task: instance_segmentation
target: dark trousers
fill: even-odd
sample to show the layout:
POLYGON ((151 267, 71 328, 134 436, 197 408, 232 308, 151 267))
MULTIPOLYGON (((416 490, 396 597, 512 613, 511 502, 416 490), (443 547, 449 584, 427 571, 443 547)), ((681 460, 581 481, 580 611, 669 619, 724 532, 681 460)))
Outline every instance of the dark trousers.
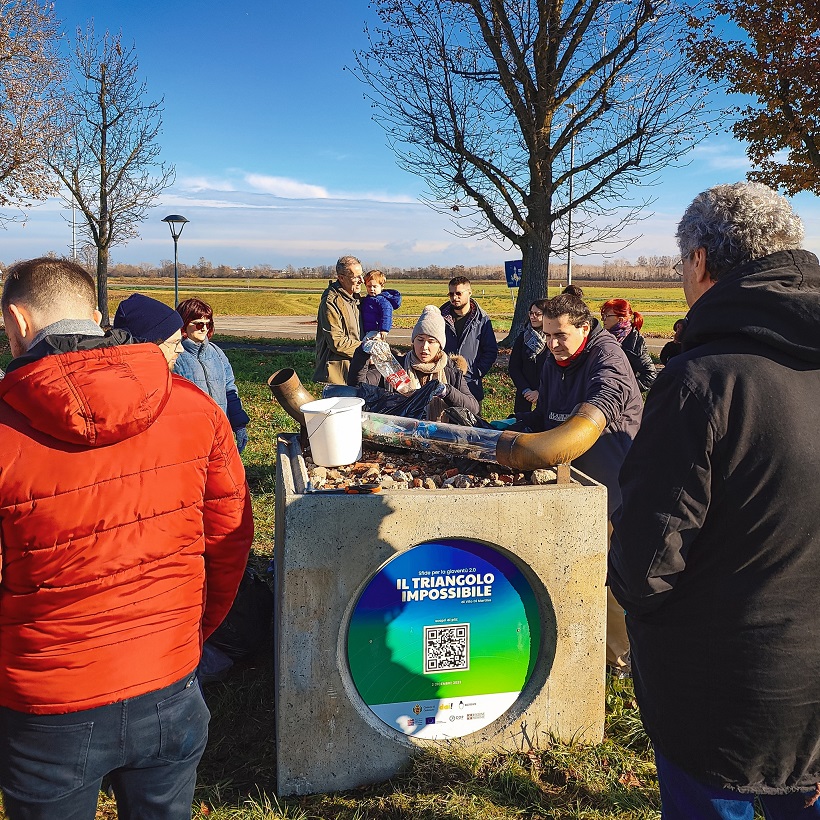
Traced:
POLYGON ((780 795, 766 795, 740 794, 734 791, 708 786, 698 781, 665 758, 656 750, 655 754, 662 805, 662 820, 753 820, 755 798, 759 800, 767 820, 809 820, 820 817, 820 799, 807 808, 806 804, 813 796, 812 791, 780 795))
POLYGON ((164 689, 102 707, 58 715, 31 715, 0 707, 0 781, 8 820, 93 820, 102 779, 108 773, 117 803, 119 820, 190 820, 197 766, 205 748, 210 715, 193 673, 164 689))

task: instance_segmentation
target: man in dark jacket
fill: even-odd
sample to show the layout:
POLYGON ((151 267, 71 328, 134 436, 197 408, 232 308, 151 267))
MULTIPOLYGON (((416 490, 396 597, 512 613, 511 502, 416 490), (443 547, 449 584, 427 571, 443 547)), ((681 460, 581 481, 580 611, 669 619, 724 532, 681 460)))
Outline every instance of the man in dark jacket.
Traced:
MULTIPOLYGON (((602 415, 603 432, 589 449, 572 462, 575 467, 607 487, 609 516, 620 504, 618 473, 641 423, 642 403, 640 391, 630 364, 619 343, 590 313, 586 303, 571 294, 562 294, 543 302, 543 327, 550 354, 543 367, 535 411, 516 414, 517 423, 510 429, 537 432, 554 429, 567 420, 580 405, 590 405, 602 415)), ((629 668, 629 649, 622 610, 609 595, 607 633, 607 661, 619 672, 626 673, 629 668)))
POLYGON ((471 282, 466 277, 460 276, 449 280, 449 302, 441 306, 441 312, 445 320, 446 338, 445 353, 461 355, 467 362, 467 383, 471 392, 480 403, 484 396, 482 380, 496 361, 498 354, 498 347, 490 318, 472 297, 471 282))
POLYGON ((820 445, 817 434, 817 414, 820 404, 820 269, 816 256, 799 249, 804 229, 786 200, 759 183, 716 186, 695 198, 678 225, 684 291, 690 308, 681 355, 672 358, 649 393, 642 427, 621 471, 623 506, 615 521, 608 577, 612 590, 627 612, 637 696, 646 730, 655 744, 664 818, 752 818, 755 794, 761 798, 768 817, 820 817, 820 606, 820 529, 815 522, 820 501, 820 445))

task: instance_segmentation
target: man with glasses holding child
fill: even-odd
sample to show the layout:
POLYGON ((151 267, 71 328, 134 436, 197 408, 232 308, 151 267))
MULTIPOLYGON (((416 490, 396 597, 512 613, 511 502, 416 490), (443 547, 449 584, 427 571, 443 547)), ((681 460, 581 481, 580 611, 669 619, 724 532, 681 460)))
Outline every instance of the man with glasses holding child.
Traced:
POLYGON ((316 354, 316 368, 312 379, 317 382, 345 385, 353 354, 361 343, 359 304, 359 292, 364 279, 362 265, 355 256, 343 256, 336 263, 337 280, 329 284, 322 295, 318 311, 315 348, 316 354))

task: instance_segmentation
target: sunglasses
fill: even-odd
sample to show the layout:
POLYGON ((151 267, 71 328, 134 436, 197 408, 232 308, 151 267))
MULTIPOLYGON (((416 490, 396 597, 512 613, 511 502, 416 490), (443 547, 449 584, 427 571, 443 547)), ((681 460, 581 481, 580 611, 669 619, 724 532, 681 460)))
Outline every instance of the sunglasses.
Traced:
POLYGON ((200 330, 206 329, 211 326, 211 321, 206 319, 202 319, 198 320, 192 320, 189 324, 193 325, 195 329, 200 330))

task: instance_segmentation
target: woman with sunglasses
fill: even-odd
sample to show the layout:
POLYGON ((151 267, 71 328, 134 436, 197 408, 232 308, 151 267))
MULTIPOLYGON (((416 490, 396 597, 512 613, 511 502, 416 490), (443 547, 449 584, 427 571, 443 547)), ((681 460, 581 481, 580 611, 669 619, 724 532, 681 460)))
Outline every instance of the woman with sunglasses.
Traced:
POLYGON ((644 317, 638 312, 632 310, 629 301, 615 298, 609 300, 602 305, 601 317, 604 328, 617 339, 628 359, 641 391, 648 391, 657 377, 657 372, 648 350, 645 339, 640 333, 644 317))
POLYGON ((248 442, 247 427, 249 418, 242 406, 238 393, 232 368, 228 359, 222 350, 210 341, 214 332, 213 310, 207 303, 197 298, 190 298, 180 303, 176 309, 182 319, 183 349, 176 362, 174 372, 192 382, 211 396, 226 414, 234 432, 238 449, 241 454, 248 442))

